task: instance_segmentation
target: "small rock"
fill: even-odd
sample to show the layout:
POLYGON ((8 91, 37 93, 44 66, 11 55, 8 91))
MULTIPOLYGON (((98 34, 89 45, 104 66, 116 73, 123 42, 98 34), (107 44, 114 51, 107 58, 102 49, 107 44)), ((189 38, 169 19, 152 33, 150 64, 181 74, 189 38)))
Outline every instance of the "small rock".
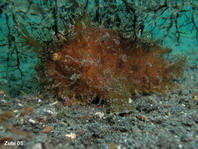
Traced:
POLYGON ((17 104, 21 107, 22 107, 24 106, 20 103, 17 104))
POLYGON ((30 114, 33 110, 35 108, 31 107, 25 107, 21 113, 20 115, 23 116, 30 114))
POLYGON ((102 112, 97 112, 94 114, 100 118, 103 118, 104 117, 104 113, 102 112))
POLYGON ((50 106, 56 105, 58 102, 58 101, 51 103, 50 106))
POLYGON ((185 126, 187 126, 192 127, 190 126, 194 125, 194 120, 192 118, 188 117, 185 117, 187 118, 182 119, 181 123, 185 126))
POLYGON ((136 118, 142 121, 147 121, 149 119, 145 116, 143 115, 140 115, 136 116, 136 118))
POLYGON ((12 112, 10 111, 6 111, 0 114, 0 121, 7 121, 14 117, 16 115, 12 112))
POLYGON ((193 116, 193 120, 197 123, 198 123, 198 113, 197 113, 193 116))
POLYGON ((197 101, 198 101, 198 93, 195 93, 194 96, 194 100, 197 101))
POLYGON ((40 143, 38 143, 34 145, 32 149, 42 149, 42 144, 40 143))
POLYGON ((4 90, 0 90, 0 95, 6 96, 6 91, 4 90))
POLYGON ((43 116, 40 118, 40 122, 46 122, 47 118, 47 116, 43 116))
POLYGON ((75 140, 76 138, 76 134, 74 133, 69 133, 71 134, 67 134, 63 137, 67 138, 71 138, 69 139, 75 140))
POLYGON ((131 104, 133 102, 131 98, 128 99, 129 104, 131 104))
POLYGON ((140 112, 142 111, 148 113, 149 113, 158 109, 158 106, 155 104, 150 104, 150 103, 146 101, 144 101, 140 102, 136 107, 136 110, 140 112))
POLYGON ((16 109, 17 110, 12 111, 15 113, 18 113, 20 111, 16 109))
POLYGON ((109 145, 109 149, 117 149, 117 145, 113 143, 110 143, 109 145))
POLYGON ((31 124, 35 124, 37 122, 33 119, 29 119, 29 121, 31 124))
POLYGON ((49 133, 53 128, 49 126, 50 127, 45 127, 42 131, 42 133, 49 133))
POLYGON ((156 124, 161 124, 165 121, 164 120, 163 118, 158 118, 151 120, 156 124))
POLYGON ((188 142, 193 140, 193 137, 189 135, 185 135, 181 136, 181 141, 184 142, 188 142))

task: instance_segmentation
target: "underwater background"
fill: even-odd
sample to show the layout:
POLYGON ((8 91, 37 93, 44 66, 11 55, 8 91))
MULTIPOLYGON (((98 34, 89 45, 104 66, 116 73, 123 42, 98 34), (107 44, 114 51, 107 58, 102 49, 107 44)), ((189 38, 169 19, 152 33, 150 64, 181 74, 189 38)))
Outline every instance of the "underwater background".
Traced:
MULTIPOLYGON (((169 148, 194 149, 198 148, 198 60, 198 0, 0 0, 0 101, 0 144, 2 148, 32 148, 36 149, 45 148, 106 148, 115 149, 121 148, 125 149, 132 148, 136 149, 149 148, 169 148), (162 55, 164 63, 168 62, 167 67, 175 63, 179 67, 173 67, 170 74, 178 72, 181 67, 184 74, 171 80, 179 85, 173 90, 166 90, 162 92, 142 90, 138 89, 142 92, 130 91, 131 94, 126 96, 128 103, 117 101, 110 104, 105 101, 96 101, 101 97, 103 92, 95 89, 90 90, 96 94, 94 97, 95 101, 81 102, 86 96, 87 92, 78 88, 68 93, 63 80, 59 81, 59 75, 55 76, 53 72, 59 72, 65 75, 62 71, 51 67, 58 66, 55 62, 61 59, 60 54, 66 56, 68 54, 63 50, 68 48, 73 49, 77 48, 78 39, 87 34, 96 39, 99 34, 93 35, 85 30, 88 28, 93 33, 96 28, 101 32, 107 32, 112 37, 116 37, 121 46, 127 49, 129 46, 144 47, 146 52, 147 47, 156 47, 160 46, 159 50, 172 49, 167 55, 162 55), (77 92, 85 92, 79 101, 70 101, 74 93, 76 98, 80 96, 77 92), (177 60, 185 57, 186 62, 176 63, 177 60), (76 34, 80 34, 73 42, 71 41, 76 34), (64 89, 55 88, 57 84, 64 89), (5 146, 5 142, 11 143, 5 146), (55 49, 59 49, 58 53, 55 49)), ((72 81, 78 79, 75 73, 68 77, 72 81)), ((115 97, 108 92, 103 99, 115 97)), ((92 40, 87 38, 88 43, 92 44, 92 40)), ((105 42, 100 42, 104 47, 105 42)), ((104 40, 109 39, 105 35, 104 40)), ((126 57, 122 57, 123 63, 126 57)), ((75 68, 76 64, 70 64, 75 68)), ((108 61, 114 63, 110 58, 108 61)), ((101 57, 105 57, 102 52, 101 57)), ((76 84, 82 88, 87 88, 76 84)), ((112 68, 112 65, 107 62, 112 68)), ((62 63, 60 68, 63 68, 62 63)))
POLYGON ((19 26, 19 25, 25 28, 29 32, 29 36, 46 43, 52 41, 53 35, 59 32, 63 32, 65 28, 69 30, 72 25, 74 20, 86 12, 90 15, 92 21, 95 26, 117 30, 121 30, 128 38, 135 38, 133 36, 159 41, 162 46, 172 48, 173 50, 172 54, 181 54, 186 55, 189 59, 189 62, 196 64, 196 60, 192 58, 189 58, 189 54, 195 52, 194 56, 196 56, 198 48, 197 41, 198 36, 197 33, 197 1, 166 1, 162 0, 154 1, 117 1, 119 0, 101 1, 98 0, 94 1, 63 1, 59 0, 55 1, 19 1, 1 1, 1 52, 1 86, 2 90, 7 90, 4 86, 10 86, 7 88, 16 88, 11 91, 13 95, 18 95, 17 91, 19 87, 28 89, 29 88, 34 88, 33 82, 23 83, 27 81, 36 80, 35 67, 38 63, 39 59, 36 55, 38 53, 32 51, 30 46, 26 45, 26 43, 22 43, 20 36, 23 32, 19 26))

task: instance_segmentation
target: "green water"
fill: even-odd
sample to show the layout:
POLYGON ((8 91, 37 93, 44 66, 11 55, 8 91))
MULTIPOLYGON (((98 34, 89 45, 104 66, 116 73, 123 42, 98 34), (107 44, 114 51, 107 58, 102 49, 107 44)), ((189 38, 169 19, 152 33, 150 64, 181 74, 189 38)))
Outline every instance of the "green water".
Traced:
POLYGON ((28 37, 42 43, 43 49, 48 50, 47 46, 52 42, 56 41, 59 34, 66 36, 70 33, 74 24, 77 19, 81 18, 85 15, 89 15, 94 26, 103 28, 107 28, 120 31, 123 35, 125 37, 135 41, 136 38, 157 40, 162 46, 167 47, 167 46, 173 49, 173 54, 179 54, 186 55, 189 61, 188 64, 196 67, 198 64, 198 10, 197 0, 186 1, 182 0, 179 1, 175 0, 159 0, 155 1, 151 0, 71 0, 35 0, 31 1, 19 0, 1 0, 0 5, 0 56, 0 90, 4 90, 14 96, 20 95, 23 92, 31 93, 37 89, 40 84, 36 68, 42 63, 40 57, 41 49, 33 47, 24 42, 23 37, 28 37))

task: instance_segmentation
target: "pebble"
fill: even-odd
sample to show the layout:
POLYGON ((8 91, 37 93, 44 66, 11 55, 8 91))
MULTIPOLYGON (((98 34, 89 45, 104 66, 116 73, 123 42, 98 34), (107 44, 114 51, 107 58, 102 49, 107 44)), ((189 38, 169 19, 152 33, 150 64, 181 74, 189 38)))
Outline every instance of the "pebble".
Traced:
POLYGON ((44 133, 49 133, 53 128, 49 126, 45 127, 42 131, 44 133))
POLYGON ((198 113, 196 113, 195 115, 194 113, 193 119, 197 124, 198 122, 198 113))
POLYGON ((104 117, 104 113, 102 112, 97 112, 94 114, 100 118, 103 118, 104 117))
POLYGON ((35 124, 37 122, 33 119, 29 119, 29 121, 31 124, 35 124))
POLYGON ((198 101, 198 93, 194 94, 194 100, 197 101, 198 101))
POLYGON ((42 149, 42 144, 40 143, 38 143, 34 145, 32 149, 42 149))
POLYGON ((181 120, 181 123, 185 126, 189 126, 190 127, 195 124, 194 123, 194 122, 192 118, 188 117, 184 118, 181 120))
POLYGON ((74 133, 69 133, 71 134, 67 134, 63 137, 67 138, 71 138, 69 139, 75 140, 76 138, 76 134, 74 133))
POLYGON ((193 137, 189 135, 185 135, 181 136, 181 141, 184 142, 188 142, 193 140, 193 137))

